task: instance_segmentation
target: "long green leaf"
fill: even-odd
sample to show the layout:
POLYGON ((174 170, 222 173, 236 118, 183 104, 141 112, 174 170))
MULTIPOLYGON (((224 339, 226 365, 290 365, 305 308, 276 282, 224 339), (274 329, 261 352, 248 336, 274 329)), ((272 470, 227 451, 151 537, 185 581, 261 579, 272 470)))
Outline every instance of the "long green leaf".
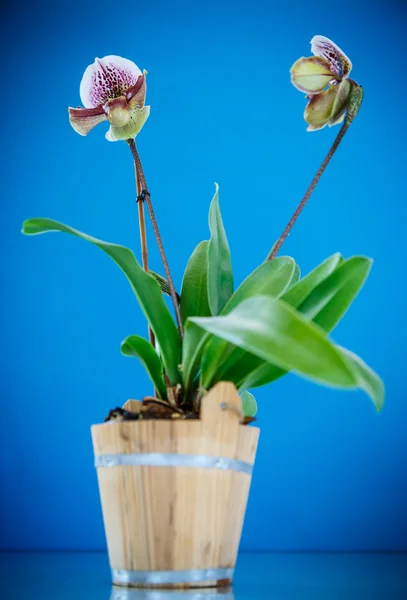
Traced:
POLYGON ((292 306, 296 307, 300 305, 316 286, 333 272, 341 262, 342 258, 341 253, 336 253, 327 259, 292 287, 286 292, 283 299, 292 306))
POLYGON ((254 388, 263 386, 273 382, 288 373, 288 371, 270 363, 261 360, 256 362, 252 359, 247 369, 240 368, 240 363, 233 365, 233 369, 225 378, 235 376, 236 380, 235 384, 238 389, 241 387, 245 388, 247 387, 254 388))
POLYGON ((233 277, 231 263, 230 251, 219 207, 218 193, 219 187, 215 183, 215 194, 212 200, 209 213, 209 223, 211 234, 208 249, 208 298, 212 316, 220 314, 222 310, 233 293, 233 277))
POLYGON ((336 270, 316 287, 312 291, 302 303, 298 306, 298 310, 323 328, 325 331, 330 332, 336 325, 352 303, 366 280, 371 268, 372 260, 365 257, 355 256, 341 263, 336 270))
POLYGON ((180 374, 178 369, 180 354, 181 340, 177 329, 169 311, 164 301, 159 287, 155 280, 140 267, 133 254, 128 248, 99 240, 54 220, 39 218, 34 218, 23 222, 23 234, 34 235, 54 231, 59 231, 71 234, 94 244, 106 253, 121 269, 127 278, 154 333, 159 346, 165 369, 172 385, 180 382, 180 374))
MULTIPOLYGON (((339 346, 336 346, 355 374, 359 388, 363 390, 370 397, 378 411, 381 411, 384 401, 385 392, 383 383, 379 376, 359 357, 352 352, 339 346)), ((269 377, 274 369, 274 380, 287 372, 273 365, 268 365, 272 368, 268 372, 269 377)), ((253 374, 246 379, 245 384, 257 383, 255 377, 256 371, 253 371, 253 374)), ((267 363, 263 363, 263 368, 265 374, 267 363)), ((257 372, 258 377, 262 368, 259 368, 257 372)))
MULTIPOLYGON (((182 320, 185 326, 187 318, 191 316, 211 316, 208 297, 208 241, 202 241, 195 249, 188 262, 183 278, 180 302, 180 310, 182 320)), ((182 351, 183 352, 182 361, 183 366, 182 370, 182 374, 185 390, 188 395, 199 371, 201 357, 204 347, 209 335, 201 329, 189 323, 185 328, 185 333, 182 351)))
MULTIPOLYGON (((255 296, 264 295, 272 297, 279 297, 289 286, 295 271, 295 261, 289 257, 281 257, 265 262, 246 278, 233 295, 222 311, 222 315, 228 314, 244 300, 255 296)), ((207 345, 202 358, 202 385, 207 389, 217 382, 222 380, 225 371, 229 368, 230 364, 237 361, 247 355, 245 351, 236 347, 224 340, 213 337, 207 345)))
POLYGON ((210 334, 203 332, 203 330, 191 321, 189 317, 184 330, 184 335, 182 347, 182 377, 186 393, 188 394, 191 390, 198 374, 199 373, 201 360, 206 344, 210 338, 210 334))
POLYGON ((204 318, 191 318, 190 320, 209 332, 222 338, 267 361, 277 365, 284 369, 294 371, 320 383, 346 388, 356 387, 356 378, 339 351, 326 337, 324 332, 315 324, 307 322, 303 316, 281 300, 264 296, 258 296, 244 301, 228 315, 224 316, 204 318))
POLYGON ((378 375, 358 356, 352 352, 344 348, 338 346, 343 355, 348 361, 355 373, 357 378, 359 388, 363 390, 369 395, 378 411, 381 411, 383 407, 385 394, 384 384, 378 375))
POLYGON ((240 304, 243 300, 259 295, 265 295, 273 297, 280 297, 288 288, 294 275, 295 269, 295 261, 290 257, 279 257, 271 261, 265 262, 253 271, 242 283, 227 303, 222 312, 223 315, 229 313, 240 304))
POLYGON ((290 289, 299 282, 301 276, 301 272, 299 267, 297 263, 295 263, 295 266, 293 275, 289 285, 288 289, 290 289))
POLYGON ((232 381, 238 389, 253 388, 260 387, 272 382, 287 374, 289 372, 275 365, 265 361, 254 355, 246 352, 242 357, 241 351, 238 347, 235 352, 229 356, 227 364, 221 374, 221 380, 232 381))
POLYGON ((142 337, 135 335, 131 335, 124 340, 121 345, 121 353, 125 356, 138 358, 144 366, 160 398, 165 399, 167 398, 167 392, 163 374, 163 369, 161 361, 157 353, 150 343, 142 337))
POLYGON ((183 279, 180 300, 180 311, 183 324, 189 316, 211 316, 208 298, 208 287, 207 283, 208 277, 208 241, 202 241, 195 249, 190 258, 187 264, 183 279))
MULTIPOLYGON (((329 334, 352 303, 365 282, 371 268, 372 261, 365 257, 356 256, 342 262, 335 270, 312 290, 308 296, 297 306, 298 311, 302 313, 307 319, 311 320, 329 334)), ((274 381, 286 373, 279 368, 267 363, 259 363, 258 367, 251 372, 247 370, 248 378, 244 378, 236 383, 247 387, 258 387, 274 381)), ((239 370, 244 375, 244 365, 239 370)), ((287 296, 282 297, 287 302, 287 296)))
MULTIPOLYGON (((242 355, 241 350, 237 348, 224 362, 218 380, 223 379, 234 382, 237 387, 243 386, 248 388, 261 386, 271 382, 286 374, 284 370, 268 363, 266 363, 257 357, 251 357, 247 354, 242 355)), ((283 294, 282 298, 292 306, 296 308, 304 301, 314 288, 327 278, 330 274, 334 272, 343 259, 341 253, 336 253, 324 261, 317 267, 303 278, 293 285, 290 285, 288 290, 283 294)))

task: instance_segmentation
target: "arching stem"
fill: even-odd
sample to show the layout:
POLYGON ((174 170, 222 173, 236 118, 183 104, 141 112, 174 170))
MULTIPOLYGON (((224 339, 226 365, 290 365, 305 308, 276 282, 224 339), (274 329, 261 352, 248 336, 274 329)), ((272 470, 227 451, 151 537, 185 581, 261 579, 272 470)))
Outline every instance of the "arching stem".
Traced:
POLYGON ((313 179, 303 198, 291 218, 279 239, 273 247, 268 259, 271 260, 275 258, 280 250, 283 244, 310 197, 323 173, 336 151, 349 127, 359 110, 363 97, 363 90, 361 85, 353 88, 349 98, 347 112, 344 122, 339 132, 325 158, 313 179))

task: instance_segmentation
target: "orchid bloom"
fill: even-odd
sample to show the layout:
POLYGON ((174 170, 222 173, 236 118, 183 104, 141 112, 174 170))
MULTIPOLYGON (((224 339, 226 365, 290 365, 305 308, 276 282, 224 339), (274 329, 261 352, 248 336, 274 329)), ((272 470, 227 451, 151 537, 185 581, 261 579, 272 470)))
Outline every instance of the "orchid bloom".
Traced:
POLYGON ((83 76, 80 86, 80 98, 85 108, 68 108, 69 119, 73 129, 81 135, 87 135, 89 131, 101 122, 107 121, 111 124, 106 136, 107 140, 112 141, 125 140, 133 138, 139 133, 148 117, 150 112, 150 106, 145 106, 146 86, 146 70, 142 73, 135 63, 122 57, 110 55, 101 59, 96 58, 94 63, 88 66, 83 76))
POLYGON ((348 106, 348 102, 352 89, 358 85, 348 78, 352 68, 352 63, 339 47, 326 37, 317 35, 311 41, 311 50, 315 56, 306 58, 303 57, 296 61, 291 68, 291 81, 296 88, 306 93, 309 100, 304 113, 304 119, 308 124, 307 131, 315 131, 321 129, 327 125, 331 126, 342 122, 348 106))

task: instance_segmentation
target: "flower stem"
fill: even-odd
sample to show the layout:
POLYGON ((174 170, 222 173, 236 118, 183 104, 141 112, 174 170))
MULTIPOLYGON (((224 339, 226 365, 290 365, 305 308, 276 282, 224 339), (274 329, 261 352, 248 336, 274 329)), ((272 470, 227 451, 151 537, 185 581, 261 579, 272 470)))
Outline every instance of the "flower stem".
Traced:
MULTIPOLYGON (((145 220, 144 201, 143 197, 141 196, 141 192, 139 180, 137 173, 136 165, 134 162, 135 176, 137 199, 136 199, 138 210, 139 226, 141 249, 142 259, 142 263, 144 271, 149 272, 148 261, 148 255, 147 240, 145 220)), ((155 337, 153 332, 150 326, 148 326, 149 341, 154 348, 155 346, 155 337)), ((129 145, 131 148, 131 142, 135 143, 134 140, 128 140, 129 145)))
POLYGON ((313 179, 303 198, 291 218, 279 239, 273 247, 268 259, 271 260, 275 258, 284 242, 302 211, 316 186, 325 169, 335 153, 350 125, 358 112, 363 98, 363 91, 361 86, 357 86, 352 92, 349 101, 347 114, 344 122, 339 132, 325 158, 313 179))
POLYGON ((140 187, 138 183, 137 174, 136 172, 137 196, 137 201, 139 221, 140 235, 141 248, 142 256, 142 264, 145 271, 148 272, 148 254, 146 234, 145 218, 144 203, 141 193, 140 187))
POLYGON ((165 251, 152 204, 150 194, 148 190, 141 162, 134 139, 128 141, 134 160, 138 181, 141 188, 141 195, 146 203, 152 225, 163 264, 173 304, 179 331, 182 338, 183 336, 183 328, 180 313, 178 300, 165 251))

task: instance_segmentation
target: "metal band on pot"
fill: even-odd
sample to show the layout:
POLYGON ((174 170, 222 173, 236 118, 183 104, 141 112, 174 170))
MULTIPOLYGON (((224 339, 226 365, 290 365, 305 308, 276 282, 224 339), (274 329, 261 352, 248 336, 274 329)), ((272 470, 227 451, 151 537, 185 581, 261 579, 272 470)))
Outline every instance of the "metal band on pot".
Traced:
POLYGON ((122 569, 112 569, 112 576, 113 583, 117 585, 155 585, 178 584, 191 584, 211 581, 232 580, 234 571, 234 568, 221 568, 217 569, 205 569, 176 571, 134 571, 122 569))
POLYGON ((230 588, 219 588, 216 590, 212 588, 197 590, 193 590, 189 589, 180 591, 168 589, 164 590, 153 590, 133 589, 113 587, 110 600, 234 600, 234 595, 230 588))
POLYGON ((226 470, 245 473, 251 475, 253 470, 253 465, 240 460, 223 457, 169 453, 135 453, 129 454, 120 453, 116 454, 95 455, 95 467, 137 466, 186 467, 226 470))

